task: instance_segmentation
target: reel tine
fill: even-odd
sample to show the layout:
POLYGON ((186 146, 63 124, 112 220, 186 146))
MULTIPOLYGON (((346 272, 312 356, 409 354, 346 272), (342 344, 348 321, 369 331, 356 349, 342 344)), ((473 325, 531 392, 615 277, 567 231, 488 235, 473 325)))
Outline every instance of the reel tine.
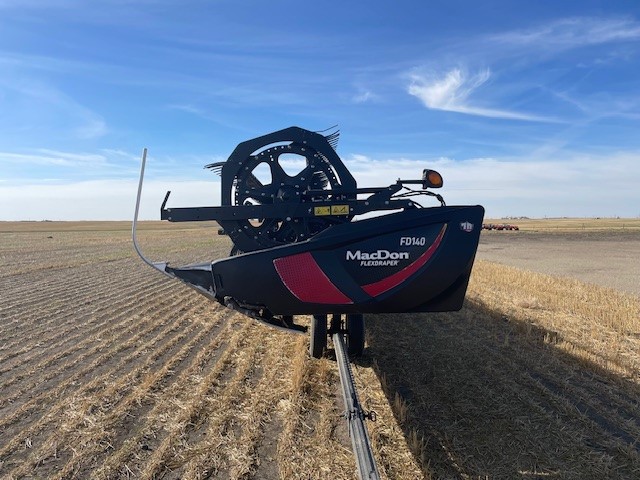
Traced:
POLYGON ((225 164, 225 160, 221 162, 217 162, 205 165, 204 168, 212 170, 212 171, 220 176, 221 176, 222 169, 224 164, 225 164))
POLYGON ((250 173, 247 179, 247 185, 253 188, 259 188, 264 186, 258 178, 253 175, 253 173, 250 173))
POLYGON ((331 130, 336 129, 336 130, 326 135, 324 135, 326 139, 333 149, 336 151, 339 138, 340 132, 337 124, 326 129, 315 132, 323 134, 323 133, 331 130))
MULTIPOLYGON (((223 167, 226 161, 217 162, 206 165, 203 167, 211 170, 218 175, 221 176, 223 167)), ((248 185, 257 188, 264 186, 253 174, 249 174, 248 181, 248 185)), ((234 185, 236 184, 236 180, 234 178, 234 185)))
POLYGON ((338 144, 340 133, 339 129, 338 131, 333 132, 328 135, 325 136, 328 142, 334 150, 336 150, 338 144))
POLYGON ((320 189, 325 190, 329 185, 329 180, 326 174, 322 171, 314 172, 311 185, 314 190, 320 189))

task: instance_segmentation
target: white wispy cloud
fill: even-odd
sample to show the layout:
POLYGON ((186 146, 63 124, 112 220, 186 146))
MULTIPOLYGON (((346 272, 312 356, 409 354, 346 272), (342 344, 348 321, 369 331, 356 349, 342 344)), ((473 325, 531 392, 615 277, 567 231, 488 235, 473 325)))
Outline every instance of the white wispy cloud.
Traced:
MULTIPOLYGON (((85 5, 84 0, 0 0, 0 9, 4 8, 7 9, 34 10, 59 9, 63 9, 76 8, 85 5)), ((102 0, 101 3, 103 5, 119 7, 130 4, 150 4, 159 3, 155 0, 137 0, 133 1, 129 0, 102 0)))
POLYGON ((12 9, 16 8, 22 9, 41 8, 50 3, 53 6, 65 6, 71 3, 67 0, 61 1, 42 2, 37 0, 0 0, 0 8, 12 9))
POLYGON ((530 28, 510 31, 490 36, 489 40, 513 47, 527 46, 536 49, 567 49, 614 42, 634 41, 640 39, 640 23, 630 17, 605 18, 583 17, 571 17, 557 20, 530 28))
POLYGON ((138 162, 140 161, 140 154, 133 154, 130 152, 125 151, 121 149, 115 149, 105 148, 100 150, 102 154, 108 157, 117 158, 121 158, 127 160, 138 162))
MULTIPOLYGON (((125 150, 104 148, 91 152, 73 152, 42 148, 25 151, 0 151, 0 170, 5 174, 4 179, 8 185, 14 185, 19 188, 28 188, 52 181, 63 184, 100 179, 109 180, 125 181, 138 178, 142 151, 142 146, 140 151, 133 153, 125 150)), ((156 156, 153 152, 149 152, 147 158, 147 170, 146 177, 150 182, 168 178, 176 182, 190 181, 202 177, 208 181, 218 179, 213 173, 203 170, 203 166, 209 163, 227 159, 213 155, 182 155, 178 156, 164 155, 156 156)))
POLYGON ((373 93, 372 92, 367 90, 368 91, 362 91, 353 96, 353 102, 356 103, 364 103, 371 100, 375 98, 373 93))
POLYGON ((459 68, 454 68, 443 75, 411 73, 410 78, 410 83, 407 89, 408 93, 416 97, 429 109, 447 111, 486 117, 528 121, 550 122, 555 120, 550 118, 514 111, 482 107, 472 104, 470 98, 472 94, 489 80, 491 73, 488 68, 471 75, 459 68))
MULTIPOLYGON (((570 68, 613 67, 617 64, 628 63, 634 58, 640 36, 640 22, 632 17, 600 17, 576 16, 555 19, 525 28, 513 29, 473 38, 447 48, 439 54, 442 59, 456 58, 462 67, 449 69, 433 68, 427 71, 416 69, 408 75, 407 92, 416 97, 429 109, 456 112, 471 115, 512 120, 561 123, 585 118, 594 119, 604 114, 609 115, 627 114, 636 99, 630 92, 610 94, 602 105, 598 101, 602 96, 585 94, 583 87, 582 96, 571 99, 567 82, 581 83, 589 72, 572 76, 565 73, 559 80, 555 71, 539 67, 548 61, 561 62, 563 71, 570 68), (530 98, 541 93, 549 95, 539 102, 537 108, 546 108, 550 113, 533 113, 496 103, 501 96, 496 93, 508 91, 516 98, 530 98), (466 70, 465 66, 478 65, 478 61, 500 71, 499 79, 489 68, 466 70), (570 103, 578 111, 566 111, 570 103), (580 55, 572 56, 578 48, 583 50, 580 55), (554 99, 563 101, 558 109, 554 99), (618 96, 620 101, 618 107, 614 101, 618 96)), ((608 88, 601 84, 596 87, 599 92, 608 88)))
POLYGON ((165 107, 172 110, 176 110, 192 114, 203 117, 207 117, 207 113, 200 107, 190 104, 170 104, 165 107))
MULTIPOLYGON (((576 217, 610 216, 640 217, 640 191, 636 188, 640 177, 640 152, 630 151, 603 156, 584 154, 561 155, 547 160, 536 158, 485 158, 455 159, 444 157, 420 160, 400 158, 379 159, 357 154, 345 157, 345 163, 361 187, 384 186, 391 184, 398 178, 419 180, 423 168, 432 168, 442 172, 445 186, 439 191, 450 205, 481 204, 486 208, 488 217, 516 216, 545 217, 571 216, 576 217)), ((0 205, 21 205, 19 210, 0 207, 0 220, 126 220, 132 218, 137 186, 136 178, 122 179, 113 178, 88 181, 26 181, 18 185, 7 182, 0 183, 0 205)), ((141 219, 158 219, 158 209, 167 190, 173 190, 169 206, 200 206, 219 205, 220 184, 219 177, 206 174, 191 178, 152 178, 144 183, 141 210, 141 219)), ((425 198, 422 203, 426 206, 438 205, 433 199, 425 198)))
POLYGON ((379 100, 379 95, 375 93, 372 89, 364 86, 360 84, 356 84, 355 87, 356 92, 351 98, 352 103, 364 103, 379 100))
POLYGON ((90 139, 102 137, 107 134, 109 130, 105 121, 101 118, 97 117, 93 114, 84 119, 84 124, 73 129, 75 136, 81 139, 90 139))
MULTIPOLYGON (((439 171, 444 177, 444 186, 440 191, 449 205, 482 204, 490 217, 516 216, 545 217, 571 216, 576 217, 610 216, 640 217, 640 191, 637 187, 640 177, 640 152, 630 151, 612 154, 607 156, 564 152, 547 159, 530 157, 524 158, 483 158, 455 159, 444 157, 427 159, 420 161, 399 158, 391 159, 376 159, 362 155, 353 155, 345 158, 345 163, 356 179, 359 186, 382 186, 390 184, 398 178, 407 179, 419 179, 423 168, 431 168, 439 171)), ((423 205, 432 206, 438 203, 427 198, 423 205)))
MULTIPOLYGON (((105 179, 99 180, 70 182, 50 181, 17 185, 8 185, 0 184, 0 205, 20 205, 19 209, 0 208, 0 220, 129 220, 133 218, 137 188, 137 180, 105 179)), ((167 191, 172 190, 169 206, 207 206, 219 204, 220 195, 219 190, 220 182, 189 180, 178 181, 173 179, 145 181, 140 210, 140 220, 159 220, 159 208, 167 191)))
POLYGON ((5 163, 11 163, 23 165, 58 166, 68 167, 89 166, 94 167, 108 164, 107 157, 103 155, 90 153, 78 153, 64 152, 46 149, 38 149, 33 153, 0 152, 0 164, 5 163))
POLYGON ((103 117, 83 104, 54 86, 31 76, 21 74, 17 75, 10 75, 0 80, 0 86, 4 91, 4 101, 21 105, 23 122, 27 123, 38 123, 43 118, 55 118, 55 124, 49 125, 53 129, 66 129, 73 136, 80 139, 92 139, 101 137, 108 133, 108 127, 103 117))

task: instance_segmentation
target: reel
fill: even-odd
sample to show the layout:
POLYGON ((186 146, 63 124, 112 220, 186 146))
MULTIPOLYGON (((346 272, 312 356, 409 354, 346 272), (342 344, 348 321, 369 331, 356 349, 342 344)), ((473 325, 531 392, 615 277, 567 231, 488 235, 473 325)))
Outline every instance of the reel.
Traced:
POLYGON ((289 214, 292 204, 308 204, 311 209, 316 202, 340 202, 355 198, 353 191, 356 187, 355 181, 334 150, 340 133, 336 131, 325 136, 318 133, 292 127, 239 144, 226 162, 217 162, 206 166, 222 176, 222 206, 271 206, 275 215, 258 218, 219 221, 225 233, 230 236, 234 244, 233 254, 274 247, 306 240, 333 225, 349 222, 353 216, 349 212, 345 215, 299 216, 289 214))

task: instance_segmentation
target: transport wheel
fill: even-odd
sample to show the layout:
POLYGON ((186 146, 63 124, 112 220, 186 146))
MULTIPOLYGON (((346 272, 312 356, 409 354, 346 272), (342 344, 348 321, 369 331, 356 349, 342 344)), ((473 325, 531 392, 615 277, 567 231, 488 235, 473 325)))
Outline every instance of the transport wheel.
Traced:
POLYGON ((309 351, 311 356, 315 358, 321 358, 327 345, 327 315, 313 315, 311 320, 310 337, 310 344, 309 351))
POLYGON ((347 338, 347 350, 349 355, 359 356, 364 352, 365 334, 364 318, 363 314, 346 314, 347 338))

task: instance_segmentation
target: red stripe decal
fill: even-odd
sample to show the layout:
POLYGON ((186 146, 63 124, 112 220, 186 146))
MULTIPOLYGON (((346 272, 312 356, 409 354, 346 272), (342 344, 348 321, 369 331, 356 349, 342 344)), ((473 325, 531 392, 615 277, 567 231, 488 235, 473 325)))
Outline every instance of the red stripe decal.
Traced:
POLYGON ((273 260, 274 266, 278 274, 285 285, 292 294, 302 302, 325 304, 353 304, 352 300, 346 296, 335 286, 318 265, 309 251, 305 253, 298 254, 273 260))
POLYGON ((447 225, 445 224, 442 228, 437 237, 428 249, 413 262, 400 271, 374 283, 362 286, 362 288, 365 292, 374 297, 390 290, 403 282, 423 266, 432 256, 439 246, 444 235, 447 225))

